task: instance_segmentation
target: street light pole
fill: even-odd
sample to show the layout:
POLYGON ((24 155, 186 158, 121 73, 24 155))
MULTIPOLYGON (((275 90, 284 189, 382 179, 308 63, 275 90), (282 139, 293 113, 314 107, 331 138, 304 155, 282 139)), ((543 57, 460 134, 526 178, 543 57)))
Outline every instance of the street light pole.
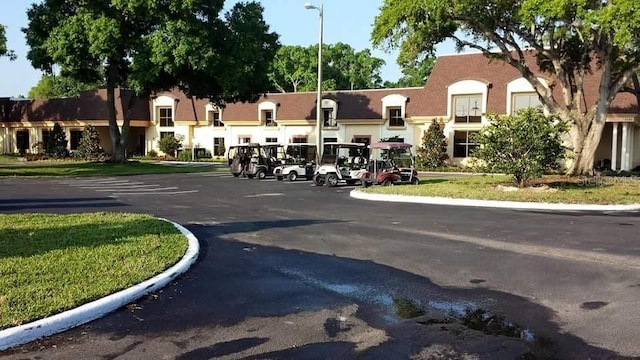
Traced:
POLYGON ((319 31, 318 54, 317 80, 316 123, 316 163, 319 167, 322 156, 323 149, 322 138, 322 131, 323 121, 322 117, 323 113, 322 108, 322 58, 323 36, 323 3, 319 7, 315 6, 310 3, 307 3, 303 6, 307 9, 315 9, 319 11, 319 31))

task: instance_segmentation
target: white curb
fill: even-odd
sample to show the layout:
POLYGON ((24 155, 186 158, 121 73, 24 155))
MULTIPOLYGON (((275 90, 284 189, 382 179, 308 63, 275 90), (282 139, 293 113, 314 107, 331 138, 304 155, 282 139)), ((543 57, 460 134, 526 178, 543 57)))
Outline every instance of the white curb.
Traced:
POLYGON ((55 315, 26 324, 6 329, 0 331, 0 351, 19 345, 27 343, 46 336, 61 332, 99 318, 126 305, 147 294, 163 287, 178 276, 188 270, 195 262, 199 254, 199 245, 198 240, 189 230, 178 224, 166 219, 160 219, 170 222, 183 234, 188 238, 188 249, 180 261, 165 271, 149 279, 131 287, 78 307, 55 315))
POLYGON ((528 202, 485 200, 481 200, 458 198, 415 196, 399 195, 377 194, 367 193, 354 189, 349 193, 352 198, 364 200, 392 202, 417 203, 423 204, 480 207, 503 208, 531 210, 573 211, 635 211, 640 210, 640 204, 620 205, 577 204, 548 203, 528 202))

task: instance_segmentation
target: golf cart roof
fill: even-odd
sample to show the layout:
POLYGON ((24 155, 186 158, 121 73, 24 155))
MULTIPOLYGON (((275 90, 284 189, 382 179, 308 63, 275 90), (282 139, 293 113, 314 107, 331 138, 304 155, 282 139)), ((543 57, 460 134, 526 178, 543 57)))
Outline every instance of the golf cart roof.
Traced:
POLYGON ((374 143, 371 143, 369 147, 373 149, 405 149, 413 147, 411 146, 413 145, 407 143, 401 142, 378 142, 374 143))
POLYGON ((315 147, 316 145, 317 144, 307 143, 287 143, 284 145, 288 147, 303 146, 311 146, 315 147))
POLYGON ((343 147, 365 147, 366 145, 367 144, 361 143, 357 143, 337 142, 323 142, 323 145, 333 145, 343 147))

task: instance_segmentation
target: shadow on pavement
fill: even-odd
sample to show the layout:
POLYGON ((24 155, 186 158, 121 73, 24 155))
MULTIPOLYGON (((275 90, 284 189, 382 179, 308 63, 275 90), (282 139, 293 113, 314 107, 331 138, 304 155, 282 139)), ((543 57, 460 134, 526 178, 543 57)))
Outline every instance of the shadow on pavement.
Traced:
MULTIPOLYGON (((592 346, 575 336, 563 332, 554 320, 555 314, 548 308, 523 297, 484 288, 447 288, 439 286, 425 277, 373 262, 260 245, 220 238, 221 235, 275 228, 292 228, 332 222, 303 219, 293 220, 245 222, 187 226, 201 242, 201 255, 196 265, 187 273, 157 294, 140 300, 133 308, 123 309, 87 325, 53 337, 59 355, 66 338, 81 338, 80 332, 90 332, 113 344, 121 340, 156 339, 163 336, 175 343, 186 342, 185 351, 180 359, 208 358, 233 355, 257 347, 274 340, 277 335, 246 337, 238 333, 235 340, 217 338, 219 334, 252 319, 275 319, 283 316, 358 304, 357 317, 373 328, 382 329, 388 334, 388 340, 362 351, 356 351, 355 344, 336 338, 339 330, 329 317, 324 324, 325 339, 291 348, 263 353, 249 359, 330 358, 407 358, 418 353, 434 339, 421 333, 415 321, 402 321, 395 316, 391 299, 398 297, 410 298, 419 304, 454 311, 460 307, 477 307, 503 313, 507 319, 531 329, 537 334, 549 337, 558 344, 561 350, 559 358, 574 359, 616 359, 618 354, 609 350, 592 346)), ((18 356, 23 352, 35 351, 46 358, 51 346, 40 352, 38 344, 29 344, 11 351, 18 356)), ((94 342, 81 342, 69 347, 88 354, 96 351, 94 342)), ((285 332, 279 336, 293 337, 297 334, 285 332)), ((128 356, 125 348, 118 354, 124 358, 128 356)), ((480 358, 492 358, 489 353, 480 358)))

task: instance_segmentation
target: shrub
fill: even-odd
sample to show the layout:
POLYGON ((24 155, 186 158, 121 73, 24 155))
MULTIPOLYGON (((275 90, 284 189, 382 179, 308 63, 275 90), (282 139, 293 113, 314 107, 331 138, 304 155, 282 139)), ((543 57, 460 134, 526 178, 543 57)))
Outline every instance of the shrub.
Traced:
POLYGON ((45 153, 50 156, 56 158, 61 158, 66 157, 70 154, 67 149, 67 143, 66 134, 63 129, 59 123, 55 123, 49 139, 45 145, 45 153))
POLYGON ((103 154, 103 150, 100 145, 100 141, 98 133, 96 129, 91 125, 87 125, 84 130, 82 134, 76 155, 81 158, 88 159, 94 159, 99 157, 103 154))
POLYGON ((160 150, 164 153, 168 155, 175 156, 176 151, 182 146, 181 142, 183 141, 181 136, 168 135, 161 138, 158 142, 158 146, 160 150))
POLYGON ((418 162, 421 167, 434 169, 443 166, 446 159, 448 159, 447 150, 447 142, 444 133, 444 124, 441 119, 432 122, 428 129, 423 134, 421 147, 417 150, 417 158, 418 162))
POLYGON ((147 152, 147 157, 152 158, 156 158, 158 155, 157 151, 156 151, 152 149, 147 152))
POLYGON ((192 152, 189 148, 188 150, 184 150, 179 153, 178 156, 178 160, 181 161, 191 161, 192 159, 192 152))
POLYGON ((560 169, 560 162, 564 157, 566 148, 562 145, 562 137, 568 130, 566 123, 561 121, 557 116, 545 116, 540 109, 522 109, 515 115, 488 115, 491 124, 483 128, 472 140, 480 145, 472 154, 481 171, 496 172, 502 172, 512 175, 516 183, 521 187, 525 186, 528 180, 542 176, 546 170, 560 169))

